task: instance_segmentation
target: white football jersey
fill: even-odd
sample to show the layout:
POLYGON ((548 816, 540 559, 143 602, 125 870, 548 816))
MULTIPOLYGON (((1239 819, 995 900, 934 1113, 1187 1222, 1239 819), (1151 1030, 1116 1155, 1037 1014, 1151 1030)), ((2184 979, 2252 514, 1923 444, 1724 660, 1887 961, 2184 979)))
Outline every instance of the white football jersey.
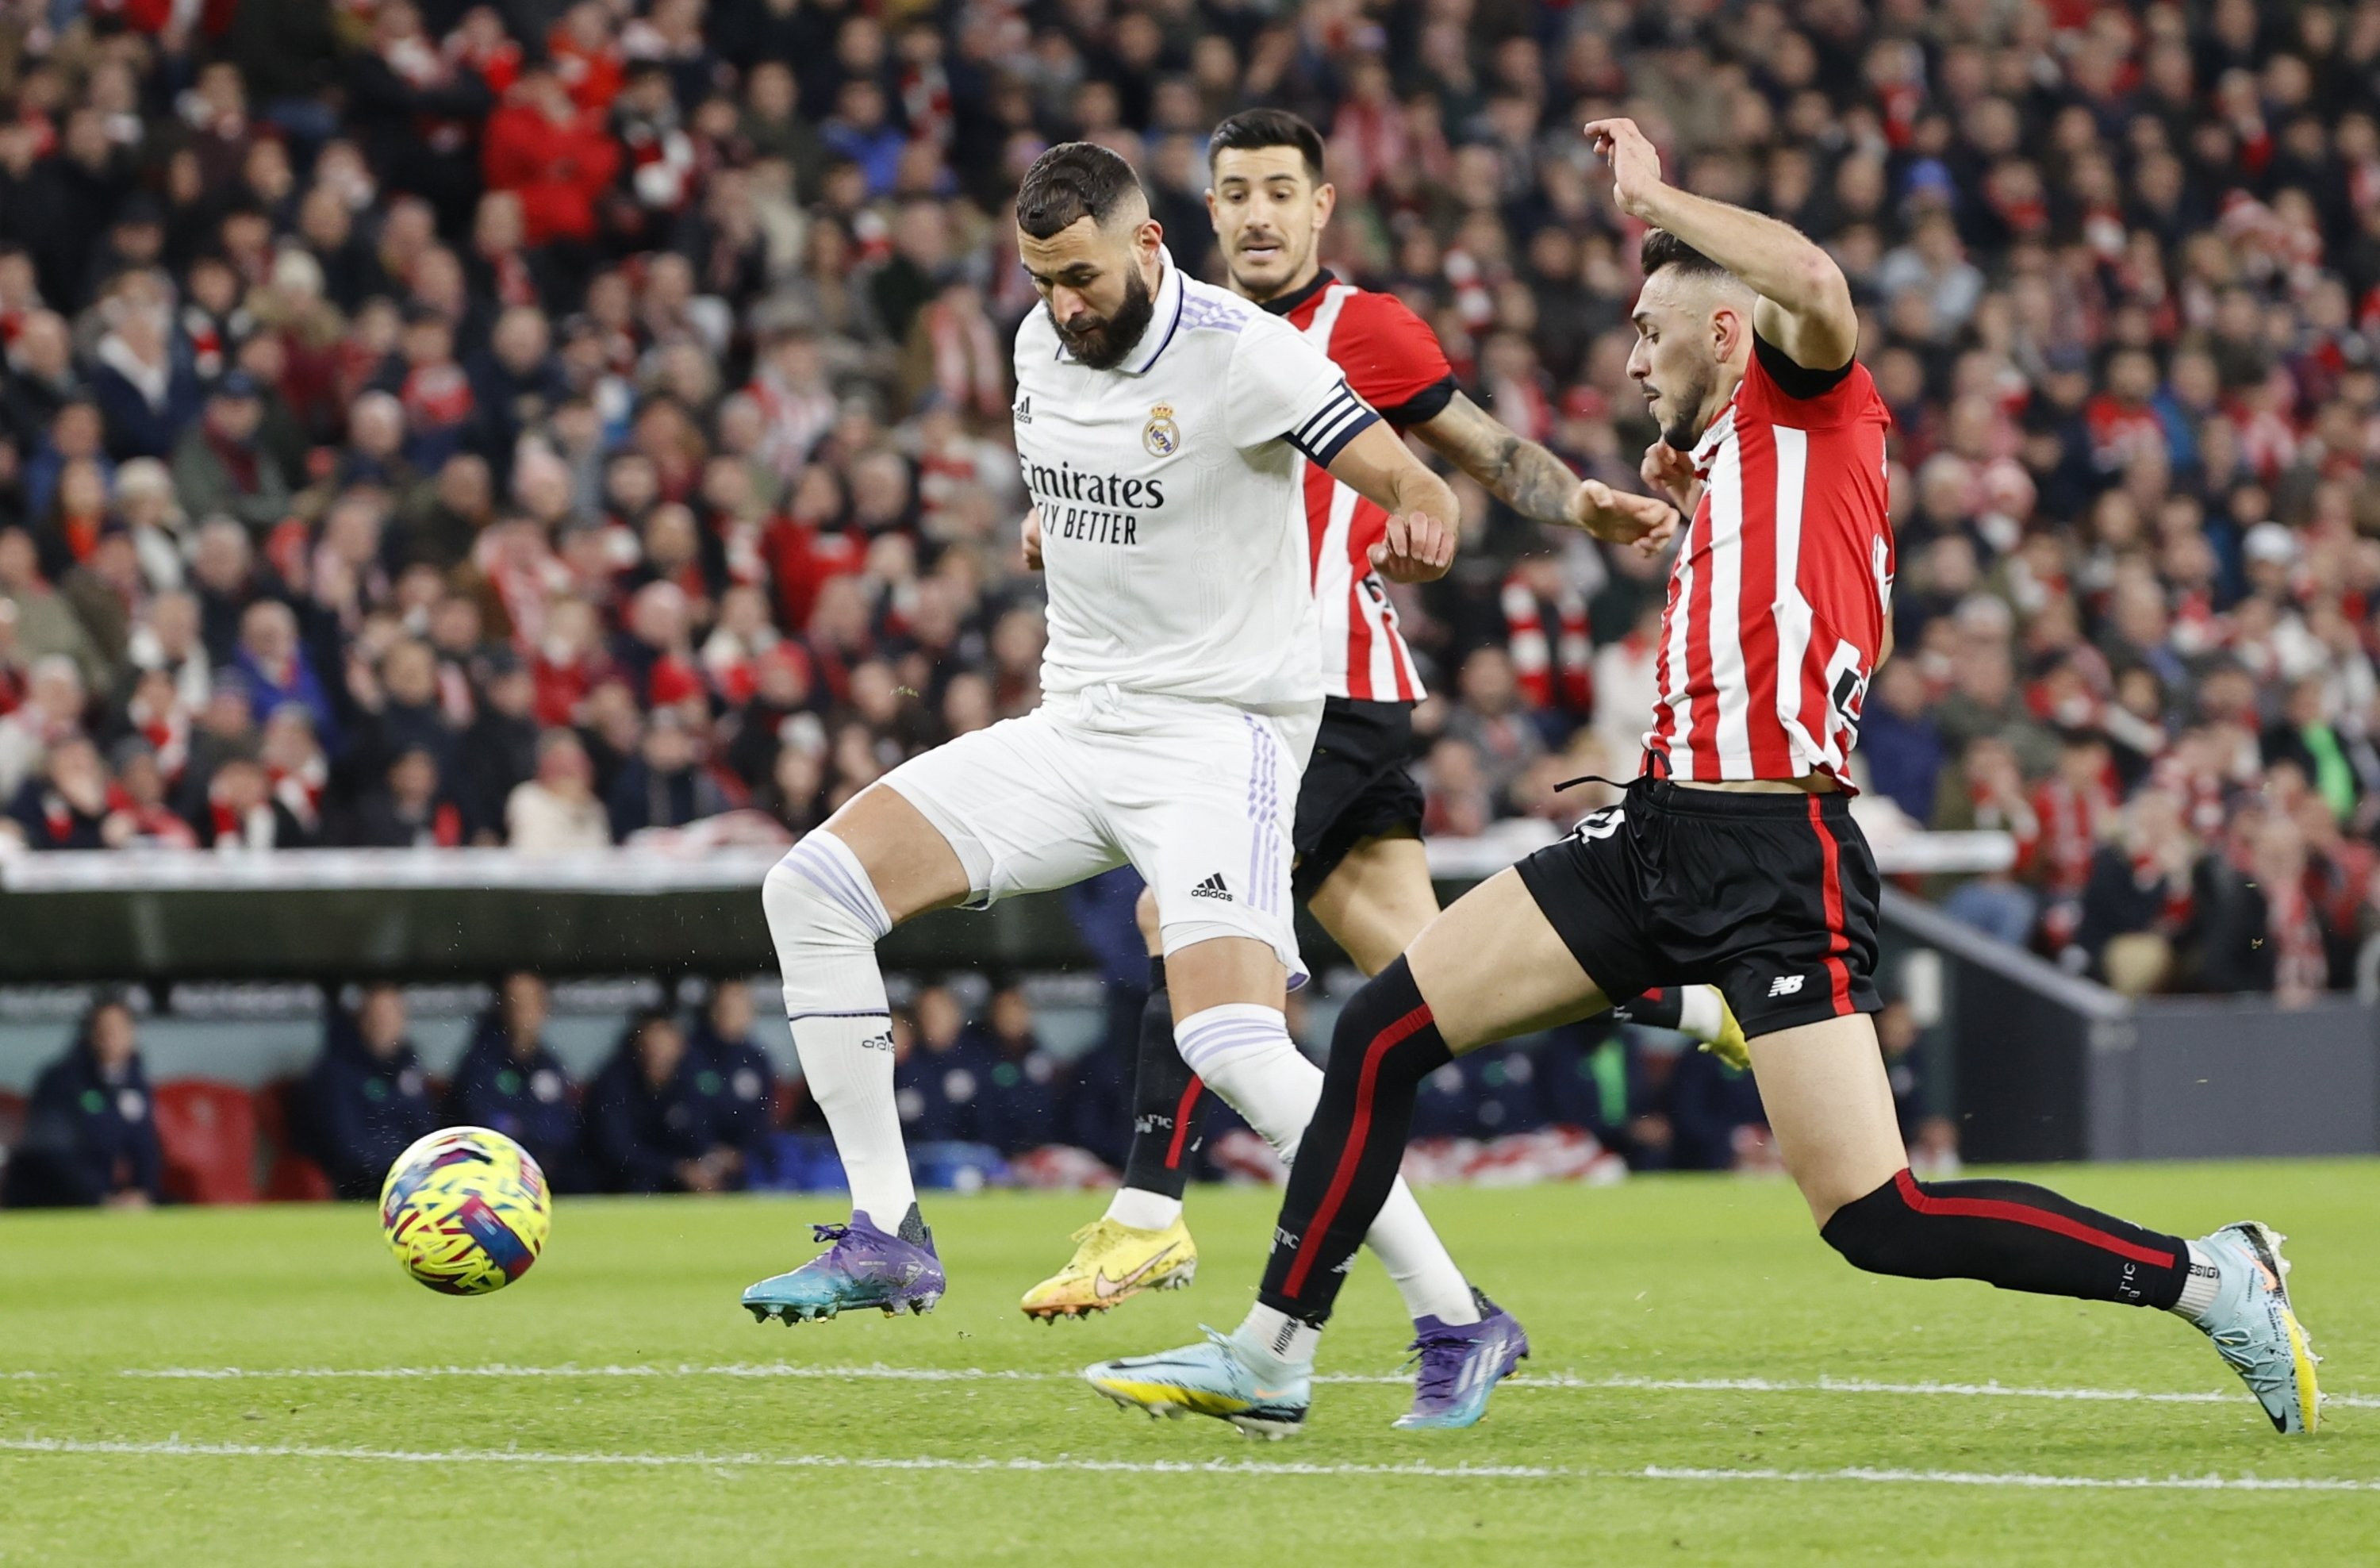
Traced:
POLYGON ((1121 366, 1101 371, 1080 365, 1066 350, 1045 308, 1031 310, 1016 333, 1014 431, 1026 486, 1039 509, 1050 611, 1042 687, 1062 693, 1110 683, 1124 689, 1222 700, 1258 710, 1320 701, 1324 692, 1296 454, 1326 466, 1377 415, 1352 394, 1337 366, 1296 330, 1239 297, 1184 275, 1166 254, 1147 334, 1121 366))

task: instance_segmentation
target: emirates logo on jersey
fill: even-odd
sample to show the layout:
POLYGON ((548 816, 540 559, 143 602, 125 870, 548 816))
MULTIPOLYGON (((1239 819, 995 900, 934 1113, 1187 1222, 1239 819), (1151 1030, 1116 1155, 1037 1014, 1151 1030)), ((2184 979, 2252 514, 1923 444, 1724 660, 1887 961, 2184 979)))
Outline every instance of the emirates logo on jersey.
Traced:
POLYGON ((1153 456, 1162 457, 1171 456, 1181 448, 1182 435, 1171 404, 1160 403, 1153 407, 1142 437, 1145 448, 1153 456))

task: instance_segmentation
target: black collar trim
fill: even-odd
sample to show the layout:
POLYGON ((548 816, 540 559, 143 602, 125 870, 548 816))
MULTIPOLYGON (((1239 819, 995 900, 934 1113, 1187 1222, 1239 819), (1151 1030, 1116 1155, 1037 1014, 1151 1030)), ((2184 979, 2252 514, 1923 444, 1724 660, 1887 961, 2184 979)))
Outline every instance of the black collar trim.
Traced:
POLYGON ((1260 307, 1266 312, 1278 316, 1287 316, 1316 295, 1338 281, 1328 268, 1319 271, 1315 278, 1303 287, 1263 302, 1260 307))

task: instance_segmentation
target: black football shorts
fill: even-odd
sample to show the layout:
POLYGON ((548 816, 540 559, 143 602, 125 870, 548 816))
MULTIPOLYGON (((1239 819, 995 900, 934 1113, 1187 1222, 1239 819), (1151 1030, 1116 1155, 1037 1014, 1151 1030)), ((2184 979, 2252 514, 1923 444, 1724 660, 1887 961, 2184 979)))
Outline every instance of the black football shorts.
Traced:
POLYGON ((1617 1003, 1656 988, 1705 983, 1718 985, 1749 1037, 1881 1007, 1875 981, 1880 885, 1875 860, 1842 794, 1742 794, 1641 778, 1628 786, 1621 803, 1592 813, 1569 835, 1518 863, 1524 882, 1588 976, 1617 1003))
POLYGON ((1298 902, 1307 901, 1355 845, 1371 837, 1419 836, 1424 812, 1424 795, 1409 771, 1413 745, 1412 703, 1328 698, 1315 745, 1301 782, 1293 832, 1296 857, 1292 888, 1298 902))

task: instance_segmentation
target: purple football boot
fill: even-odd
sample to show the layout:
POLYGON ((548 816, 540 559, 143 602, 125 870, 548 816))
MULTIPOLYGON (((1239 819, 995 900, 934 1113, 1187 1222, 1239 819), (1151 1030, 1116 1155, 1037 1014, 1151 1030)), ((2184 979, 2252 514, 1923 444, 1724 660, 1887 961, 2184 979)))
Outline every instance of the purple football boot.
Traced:
POLYGON ((1431 1315, 1415 1320, 1416 1338, 1409 1347, 1418 1358, 1415 1397, 1409 1411, 1392 1424, 1399 1428, 1465 1428, 1480 1421, 1496 1383, 1512 1373, 1529 1352, 1527 1337, 1517 1320, 1475 1289, 1481 1321, 1467 1325, 1450 1325, 1431 1315))
POLYGON ((916 1315, 930 1311, 945 1290, 945 1277, 928 1230, 912 1206, 898 1234, 884 1232, 866 1214, 855 1211, 849 1224, 813 1224, 815 1239, 834 1244, 825 1252, 790 1271, 757 1282, 743 1292, 742 1304, 760 1322, 776 1316, 786 1323, 833 1318, 843 1310, 876 1307, 892 1317, 905 1307, 916 1315))

